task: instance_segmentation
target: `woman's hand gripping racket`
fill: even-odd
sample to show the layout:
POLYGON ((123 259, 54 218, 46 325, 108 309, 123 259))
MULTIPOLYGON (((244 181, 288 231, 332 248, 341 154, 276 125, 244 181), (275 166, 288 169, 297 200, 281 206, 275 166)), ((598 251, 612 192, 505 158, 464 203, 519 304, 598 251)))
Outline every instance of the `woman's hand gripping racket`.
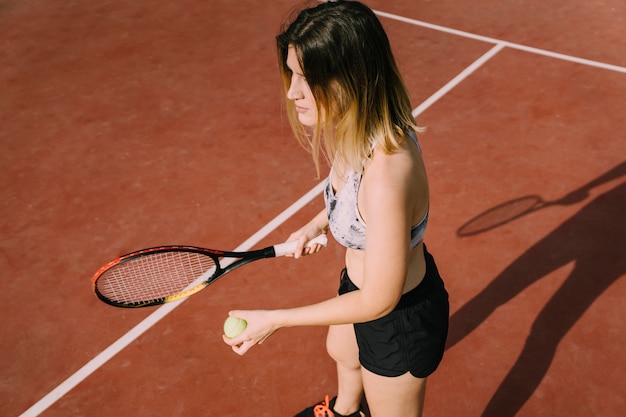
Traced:
MULTIPOLYGON (((257 260, 294 254, 297 242, 291 241, 262 249, 244 252, 232 252, 188 246, 165 246, 146 249, 124 255, 105 264, 95 274, 92 281, 93 290, 99 299, 108 304, 118 307, 132 308, 153 306, 175 301, 188 297, 200 291, 227 273, 243 265, 257 260)), ((306 246, 322 245, 326 247, 327 241, 326 235, 322 234, 308 242, 306 246)))

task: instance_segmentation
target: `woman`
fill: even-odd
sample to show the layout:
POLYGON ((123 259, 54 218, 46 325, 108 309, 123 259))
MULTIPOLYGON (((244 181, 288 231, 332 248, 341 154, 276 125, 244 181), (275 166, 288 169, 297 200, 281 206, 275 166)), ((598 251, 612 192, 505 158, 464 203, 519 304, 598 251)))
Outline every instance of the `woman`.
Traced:
POLYGON ((421 416, 427 378, 437 367, 442 358, 448 325, 448 296, 433 260, 422 241, 428 219, 429 205, 428 184, 420 149, 415 136, 416 128, 408 94, 395 63, 386 34, 373 12, 361 3, 350 1, 325 2, 300 12, 277 38, 280 68, 286 90, 287 108, 293 130, 301 142, 311 150, 318 172, 320 155, 326 155, 332 166, 325 192, 326 208, 287 239, 299 241, 295 257, 316 253, 320 246, 305 247, 305 242, 329 230, 338 242, 346 247, 345 268, 340 275, 339 295, 324 302, 292 309, 265 311, 232 311, 230 315, 248 320, 248 328, 236 338, 224 340, 239 354, 262 342, 280 327, 328 325, 327 350, 337 364, 338 392, 336 397, 304 410, 297 416, 361 416, 360 403, 364 393, 373 417, 396 417, 421 416))

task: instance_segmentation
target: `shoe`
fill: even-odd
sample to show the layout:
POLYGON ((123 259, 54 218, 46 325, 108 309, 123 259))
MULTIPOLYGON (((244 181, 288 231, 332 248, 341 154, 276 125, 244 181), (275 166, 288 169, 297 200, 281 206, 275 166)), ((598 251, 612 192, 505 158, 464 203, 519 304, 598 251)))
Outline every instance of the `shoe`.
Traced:
POLYGON ((336 397, 329 401, 329 396, 327 395, 324 401, 306 409, 294 416, 295 417, 364 417, 360 410, 356 411, 356 412, 346 416, 336 413, 333 409, 336 399, 336 397))

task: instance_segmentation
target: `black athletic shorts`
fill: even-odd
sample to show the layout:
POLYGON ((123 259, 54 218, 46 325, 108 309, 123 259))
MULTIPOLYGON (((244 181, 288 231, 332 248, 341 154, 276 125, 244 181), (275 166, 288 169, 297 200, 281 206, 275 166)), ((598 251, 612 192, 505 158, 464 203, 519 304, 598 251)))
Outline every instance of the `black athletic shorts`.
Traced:
MULTIPOLYGON (((426 272, 423 281, 414 289, 403 295, 395 309, 386 316, 372 321, 353 324, 359 349, 359 361, 364 368, 378 375, 390 377, 400 376, 409 371, 414 377, 424 378, 435 371, 443 356, 448 329, 449 308, 448 295, 433 258, 423 246, 426 262, 426 272)), ((345 268, 341 274, 339 294, 344 294, 358 289, 349 278, 345 268)))

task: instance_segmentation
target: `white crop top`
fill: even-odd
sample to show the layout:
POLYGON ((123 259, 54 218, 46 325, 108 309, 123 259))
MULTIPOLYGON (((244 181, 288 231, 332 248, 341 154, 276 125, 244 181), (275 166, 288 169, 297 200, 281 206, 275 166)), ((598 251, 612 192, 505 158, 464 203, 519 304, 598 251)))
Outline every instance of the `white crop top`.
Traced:
MULTIPOLYGON (((324 197, 329 223, 330 230, 334 238, 342 245, 348 248, 359 250, 365 250, 365 239, 366 225, 361 216, 358 209, 358 192, 360 185, 362 176, 361 172, 350 171, 346 179, 346 183, 339 193, 335 194, 331 183, 332 171, 332 167, 324 190, 324 197)), ((416 225, 410 229, 410 249, 415 248, 423 239, 427 225, 429 212, 427 211, 423 219, 416 225)), ((409 135, 413 140, 417 143, 416 139, 413 135, 409 135)))

